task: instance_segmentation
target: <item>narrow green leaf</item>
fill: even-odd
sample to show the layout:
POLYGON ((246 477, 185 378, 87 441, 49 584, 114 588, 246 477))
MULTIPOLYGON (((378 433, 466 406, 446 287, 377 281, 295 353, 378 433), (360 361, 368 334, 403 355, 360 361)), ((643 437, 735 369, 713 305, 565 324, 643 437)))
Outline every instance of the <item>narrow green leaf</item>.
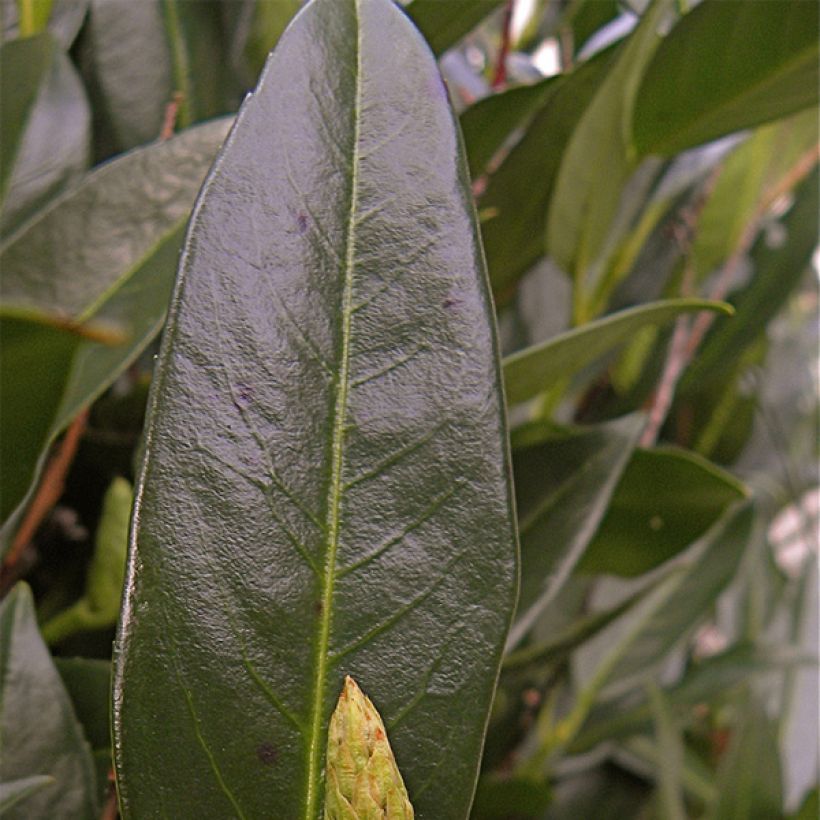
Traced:
MULTIPOLYGON (((793 648, 739 643, 724 652, 693 664, 688 668, 680 681, 664 692, 674 709, 691 714, 692 707, 699 703, 708 703, 728 695, 733 690, 750 682, 754 677, 780 669, 803 664, 813 665, 816 660, 799 654, 793 648)), ((568 750, 572 754, 584 754, 601 742, 623 738, 651 731, 652 713, 646 698, 636 704, 634 695, 631 691, 622 697, 597 704, 592 710, 583 728, 568 750)))
POLYGON ((79 410, 101 394, 158 333, 166 311, 183 230, 199 185, 229 125, 221 120, 186 132, 167 142, 134 151, 90 173, 80 185, 59 198, 0 250, 0 295, 7 315, 12 309, 57 314, 80 322, 90 319, 124 329, 128 337, 126 342, 112 347, 91 339, 58 341, 53 330, 40 339, 36 327, 7 329, 3 318, 3 362, 9 361, 13 371, 3 368, 3 380, 0 446, 14 447, 15 456, 3 462, 19 476, 13 483, 4 482, 2 508, 3 522, 22 501, 36 475, 38 459, 51 440, 69 423, 79 410), (12 424, 26 427, 22 438, 11 431, 12 424), (18 352, 6 348, 6 336, 18 352), (75 228, 81 218, 83 230, 75 228))
POLYGON ((463 818, 469 811, 489 708, 514 601, 516 560, 499 370, 491 307, 459 137, 437 66, 422 39, 389 0, 313 0, 286 30, 206 183, 189 234, 153 390, 115 674, 115 750, 122 810, 126 819, 162 811, 173 816, 318 817, 322 808, 327 722, 346 673, 353 676, 379 705, 418 818, 463 818))
POLYGON ((681 20, 654 55, 639 90, 634 112, 633 139, 640 154, 670 155, 727 134, 794 113, 818 103, 818 4, 788 0, 749 2, 742 0, 704 0, 681 20))
POLYGON ((253 15, 247 42, 244 49, 255 76, 261 70, 270 51, 276 44, 292 18, 300 7, 300 0, 252 0, 253 8, 253 15))
POLYGON ((681 313, 707 310, 731 314, 732 310, 726 303, 699 299, 670 299, 636 306, 585 324, 550 339, 543 343, 517 352, 505 358, 503 367, 506 397, 509 405, 530 399, 552 386, 558 380, 575 375, 598 359, 631 339, 638 330, 649 325, 656 326, 669 322, 681 313))
POLYGON ((44 787, 54 782, 54 778, 48 775, 34 775, 6 782, 0 782, 0 812, 5 813, 17 804, 44 787))
POLYGON ((652 450, 636 450, 613 495, 611 503, 598 530, 579 565, 578 571, 590 574, 607 573, 627 577, 634 577, 649 571, 679 553, 707 531, 732 504, 746 497, 748 491, 743 484, 728 473, 693 453, 673 448, 659 448, 652 450))
POLYGON ((712 820, 739 820, 747 818, 769 818, 782 816, 783 810, 782 779, 779 747, 775 723, 767 714, 763 703, 750 692, 740 705, 732 728, 729 745, 720 764, 717 781, 718 793, 716 802, 707 816, 712 820))
POLYGON ((682 395, 691 395, 701 389, 704 384, 718 381, 763 334, 768 323, 776 316, 805 274, 817 244, 817 223, 820 210, 818 178, 816 173, 810 175, 795 192, 795 203, 782 221, 788 240, 782 247, 770 246, 764 233, 752 249, 752 276, 747 285, 731 296, 736 312, 729 323, 718 319, 699 352, 681 381, 679 389, 682 395))
POLYGON ((643 425, 643 418, 636 415, 596 428, 573 431, 549 439, 535 446, 516 449, 513 458, 521 543, 522 582, 517 614, 507 645, 512 648, 521 641, 573 572, 603 517, 613 492, 635 446, 643 425))
POLYGON ((479 208, 494 215, 481 226, 493 290, 499 303, 508 300, 517 281, 545 252, 543 229, 555 186, 555 181, 565 149, 586 106, 605 77, 612 53, 607 51, 547 86, 542 107, 533 118, 520 141, 514 146, 502 164, 490 177, 486 191, 479 200, 479 208))
POLYGON ((0 779, 2 783, 45 775, 55 781, 50 785, 39 788, 3 815, 6 820, 28 820, 35 817, 69 817, 90 818, 98 816, 95 774, 89 747, 47 649, 38 632, 31 594, 27 586, 20 582, 0 605, 0 741, 3 751, 0 761, 0 779))
POLYGON ((575 278, 578 299, 583 302, 583 291, 590 284, 594 284, 594 265, 598 262, 618 210, 624 187, 637 165, 628 141, 630 117, 638 85, 648 62, 660 39, 658 29, 671 4, 669 0, 653 0, 637 26, 619 49, 615 61, 584 112, 567 147, 557 176, 546 227, 546 250, 559 266, 575 278))
POLYGON ((494 10, 502 4, 504 0, 436 0, 412 0, 405 7, 406 12, 424 36, 435 55, 439 55, 455 44, 475 27, 494 10))
POLYGON ((676 724, 669 704, 659 686, 650 680, 646 685, 655 724, 657 745, 658 813, 659 820, 687 820, 688 815, 685 807, 681 778, 684 761, 684 746, 680 731, 676 724))
POLYGON ((55 43, 49 34, 41 34, 34 37, 6 42, 0 45, 0 97, 4 101, 0 113, 0 202, 2 202, 24 131, 42 83, 53 59, 55 43))
POLYGON ((126 149, 154 140, 159 136, 163 123, 165 108, 172 96, 170 51, 158 0, 142 0, 132 3, 123 3, 118 0, 91 0, 87 28, 88 50, 95 89, 100 92, 96 102, 97 115, 108 120, 120 147, 126 149))
POLYGON ((36 35, 43 31, 48 22, 49 17, 51 10, 52 0, 17 0, 17 5, 19 12, 19 19, 20 33, 21 37, 26 38, 36 35))
MULTIPOLYGON (((49 6, 49 17, 47 23, 47 29, 61 47, 67 51, 73 44, 85 18, 88 4, 88 0, 45 0, 44 4, 49 6)), ((7 42, 24 37, 21 32, 19 8, 18 3, 13 0, 1 4, 2 12, 0 19, 2 29, 0 40, 7 42)))
POLYGON ((122 478, 116 478, 109 487, 104 498, 100 521, 95 537, 95 548, 89 567, 83 596, 70 607, 56 615, 42 627, 43 639, 50 644, 57 643, 76 633, 113 626, 116 622, 120 606, 124 575, 129 523, 133 495, 130 483, 122 478))

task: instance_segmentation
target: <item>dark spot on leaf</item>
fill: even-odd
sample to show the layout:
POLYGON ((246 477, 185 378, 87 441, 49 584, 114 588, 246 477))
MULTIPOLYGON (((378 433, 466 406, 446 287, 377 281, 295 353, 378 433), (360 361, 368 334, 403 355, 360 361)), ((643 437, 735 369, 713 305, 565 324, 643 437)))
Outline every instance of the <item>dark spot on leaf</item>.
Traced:
POLYGON ((265 765, 270 766, 274 765, 277 761, 279 756, 278 751, 270 742, 264 742, 257 746, 256 751, 257 758, 265 765))
POLYGON ((317 616, 320 616, 323 612, 323 603, 320 601, 316 601, 314 605, 314 611, 317 616))
POLYGON ((297 216, 297 228, 300 234, 304 234, 306 232, 308 225, 307 215, 303 212, 299 212, 297 216))
POLYGON ((246 407, 250 405, 253 399, 253 390, 249 385, 239 384, 236 387, 236 393, 238 402, 244 407, 246 407))

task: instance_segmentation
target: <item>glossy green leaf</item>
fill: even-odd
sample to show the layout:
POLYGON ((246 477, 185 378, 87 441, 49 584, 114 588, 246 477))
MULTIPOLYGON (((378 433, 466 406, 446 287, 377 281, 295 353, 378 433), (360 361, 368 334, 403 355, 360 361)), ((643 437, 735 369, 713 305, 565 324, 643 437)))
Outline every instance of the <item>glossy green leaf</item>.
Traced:
POLYGON ((470 172, 473 178, 480 176, 498 151, 510 138, 518 128, 524 127, 532 116, 543 107, 555 90, 556 84, 560 81, 558 77, 551 77, 533 84, 515 87, 483 98, 465 110, 459 118, 470 172))
POLYGON ((476 27, 481 21, 502 4, 504 0, 438 0, 412 0, 405 6, 405 11, 422 33, 435 54, 440 55, 476 27))
POLYGON ((95 86, 100 95, 95 101, 98 114, 109 122, 120 147, 129 148, 154 140, 159 136, 163 123, 165 108, 172 98, 171 56, 159 0, 123 3, 118 0, 91 0, 87 31, 88 48, 95 86))
POLYGON ((704 0, 682 19, 658 49, 647 70, 634 107, 633 140, 640 154, 672 154, 738 130, 748 128, 818 104, 818 4, 788 0, 749 2, 742 0, 704 0))
POLYGON ((643 417, 628 417, 598 428, 582 429, 551 438, 533 447, 516 448, 513 459, 521 544, 521 589, 516 619, 509 637, 509 647, 515 646, 521 641, 576 567, 607 509, 611 496, 635 446, 643 425, 643 417))
POLYGON ((421 38, 389 0, 314 0, 299 14, 276 47, 255 94, 248 99, 203 191, 189 235, 153 390, 115 674, 115 750, 122 808, 126 819, 160 811, 179 818, 207 815, 319 817, 327 723, 345 675, 352 674, 383 715, 417 818, 463 818, 469 809, 500 655, 514 604, 516 565, 511 493, 492 312, 459 137, 434 60, 421 38))
POLYGON ((15 308, 113 324, 127 334, 125 343, 112 346, 91 340, 67 340, 53 329, 40 339, 36 327, 7 329, 3 319, 3 361, 9 360, 14 372, 4 369, 0 445, 14 448, 14 457, 3 464, 14 465, 15 482, 3 484, 2 521, 21 503, 36 474, 38 460, 47 445, 83 407, 101 394, 159 332, 166 311, 182 235, 196 192, 229 125, 221 120, 186 132, 167 142, 134 151, 90 173, 79 186, 59 198, 0 250, 0 295, 5 309, 15 308), (20 352, 13 355, 6 347, 6 336, 20 352), (25 428, 21 436, 11 431, 12 424, 25 428))
POLYGON ((44 787, 54 782, 54 778, 48 775, 35 775, 6 782, 0 782, 0 812, 5 813, 9 811, 17 804, 44 787))
POLYGON ((603 356, 631 339, 643 327, 660 325, 670 321, 681 313, 708 310, 731 314, 731 308, 724 303, 699 299, 670 299, 636 306, 588 323, 559 335, 540 344, 517 352, 505 358, 503 367, 506 397, 509 405, 530 399, 552 386, 557 381, 576 374, 603 356))
POLYGON ((94 818, 98 812, 95 775, 89 747, 49 653, 38 632, 31 594, 27 586, 20 582, 0 605, 0 735, 3 751, 0 761, 0 782, 5 783, 36 776, 50 776, 54 782, 31 793, 3 815, 8 820, 28 820, 35 817, 63 817, 94 818))
MULTIPOLYGON (((58 48, 50 46, 48 66, 42 70, 34 102, 24 108, 28 112, 12 165, 4 173, 5 194, 0 209, 0 236, 7 237, 46 202, 79 177, 86 168, 89 160, 91 115, 87 97, 80 78, 69 57, 58 48)), ((12 98, 18 95, 15 77, 12 73, 12 98)), ((4 118, 7 97, 4 90, 4 118)), ((12 105, 10 114, 15 114, 16 105, 12 105)))
POLYGON ((28 118, 35 103, 41 85, 53 59, 55 44, 50 35, 42 34, 37 36, 3 43, 0 47, 0 97, 4 100, 0 113, 0 202, 2 202, 28 118))
POLYGON ((684 746, 680 730, 675 721, 670 705, 662 691, 656 683, 650 680, 646 685, 654 720, 657 746, 658 817, 664 820, 687 820, 688 816, 683 797, 682 773, 684 761, 684 746))
POLYGON ((639 23, 619 49, 611 67, 582 116, 568 144, 557 175, 546 227, 546 251, 563 270, 573 275, 576 285, 576 299, 583 302, 585 289, 594 282, 594 266, 598 263, 618 211, 624 189, 637 164, 630 151, 629 138, 630 116, 637 88, 646 66, 660 39, 658 30, 671 5, 670 0, 654 0, 639 23))
POLYGON ((532 119, 523 137, 512 149, 500 167, 490 176, 486 191, 479 200, 479 209, 493 216, 482 224, 482 233, 493 290, 499 303, 508 300, 517 281, 545 252, 543 230, 557 175, 566 146, 587 104, 606 75, 611 55, 608 51, 548 85, 541 109, 532 119))
POLYGON ((96 531, 94 552, 88 570, 83 596, 70 607, 56 615, 42 627, 43 638, 50 644, 57 643, 74 634, 80 632, 114 626, 118 616, 122 592, 129 524, 133 495, 130 482, 122 478, 116 478, 109 487, 104 498, 100 522, 96 531))
POLYGON ((766 818, 782 816, 783 805, 781 768, 778 739, 775 721, 770 718, 763 703, 756 696, 749 694, 741 703, 732 728, 729 745, 721 761, 717 777, 718 799, 707 816, 712 820, 739 820, 743 818, 766 818))
POLYGON ((591 574, 606 573, 628 577, 636 576, 648 571, 676 555, 702 535, 717 521, 729 506, 745 497, 748 492, 742 483, 728 473, 693 453, 673 448, 659 448, 652 450, 636 450, 633 455, 612 497, 611 503, 597 532, 578 567, 579 571, 591 574))

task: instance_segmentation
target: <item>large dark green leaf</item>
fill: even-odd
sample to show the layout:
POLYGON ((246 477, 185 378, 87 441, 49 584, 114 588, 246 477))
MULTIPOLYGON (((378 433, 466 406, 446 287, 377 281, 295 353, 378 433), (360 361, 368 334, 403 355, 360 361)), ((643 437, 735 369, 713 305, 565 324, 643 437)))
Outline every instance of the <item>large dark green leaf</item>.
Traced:
POLYGON ((588 323, 552 338, 538 345, 524 349, 504 358, 504 379, 507 402, 512 404, 532 398, 550 387, 557 381, 576 374, 603 356, 634 337, 641 328, 667 323, 681 313, 706 310, 732 312, 726 303, 698 299, 670 299, 637 306, 588 323))
POLYGON ((496 8, 502 4, 505 0, 445 0, 411 0, 406 7, 406 12, 422 33, 435 54, 439 55, 455 44, 496 8))
POLYGON ((785 0, 750 2, 743 0, 705 0, 682 19, 655 54, 639 90, 634 112, 633 139, 640 154, 672 154, 729 133, 775 119, 818 103, 818 7, 816 3, 785 0))
POLYGON ((101 394, 156 335, 164 318, 183 230, 199 185, 229 125, 223 120, 190 130, 167 142, 134 151, 89 174, 79 186, 59 198, 0 250, 0 296, 5 310, 11 307, 69 317, 80 323, 89 319, 112 324, 126 333, 127 341, 111 347, 89 339, 81 340, 75 353, 68 350, 65 341, 53 349, 49 346, 59 329, 44 327, 45 338, 38 338, 37 326, 27 325, 25 338, 4 323, 3 362, 12 357, 5 344, 11 338, 20 350, 11 364, 15 373, 4 371, 2 434, 0 440, 14 448, 14 459, 4 460, 20 477, 11 485, 4 483, 2 521, 20 504, 36 473, 37 462, 50 440, 65 427, 82 407, 101 394), (9 432, 12 423, 26 428, 24 438, 9 432), (18 356, 33 357, 37 366, 16 360, 18 356), (49 379, 49 384, 36 391, 33 385, 49 379), (29 404, 34 416, 22 409, 29 404), (33 417, 42 421, 31 425, 33 417))
POLYGON ((322 808, 322 772, 327 722, 346 673, 354 676, 382 714, 419 818, 464 818, 471 802, 481 744, 515 592, 515 536, 492 314, 459 138, 433 58, 405 17, 387 0, 314 0, 284 34, 206 184, 192 224, 153 389, 115 677, 115 748, 124 816, 318 817, 322 808))
POLYGON ((534 446, 518 448, 514 454, 515 481, 520 524, 522 575, 520 601, 509 643, 513 647, 524 637, 576 567, 603 517, 613 492, 635 446, 643 425, 643 417, 628 417, 600 427, 573 431, 552 437, 534 446))
POLYGON ((90 819, 98 816, 95 775, 90 750, 48 651, 39 634, 30 591, 24 584, 19 584, 0 605, 0 731, 3 753, 0 757, 0 782, 11 785, 13 781, 49 775, 54 781, 49 785, 40 785, 2 815, 8 820, 53 817, 90 819))
POLYGON ((603 521, 579 565, 579 571, 590 573, 608 573, 624 576, 636 576, 648 571, 677 554, 698 538, 718 520, 727 507, 743 498, 747 492, 743 485, 728 473, 692 453, 672 448, 660 448, 653 450, 636 450, 619 483, 603 521))

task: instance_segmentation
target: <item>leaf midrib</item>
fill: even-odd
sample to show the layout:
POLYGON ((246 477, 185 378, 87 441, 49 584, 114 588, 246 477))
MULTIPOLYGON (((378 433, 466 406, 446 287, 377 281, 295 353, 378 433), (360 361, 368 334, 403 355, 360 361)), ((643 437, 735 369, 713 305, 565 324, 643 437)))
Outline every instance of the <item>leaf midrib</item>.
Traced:
POLYGON ((328 490, 327 519, 327 546, 321 596, 322 606, 316 645, 314 686, 309 724, 307 788, 304 817, 308 820, 314 820, 318 813, 320 797, 321 767, 323 760, 323 743, 324 699, 329 663, 328 652, 336 571, 336 562, 343 491, 342 475, 344 462, 345 426, 349 388, 350 345, 352 324, 352 286, 355 263, 355 233, 359 180, 359 151, 362 99, 361 62, 362 38, 360 19, 360 0, 352 0, 356 18, 356 79, 353 125, 350 201, 347 229, 341 323, 341 352, 336 388, 333 429, 331 441, 331 476, 328 490))

